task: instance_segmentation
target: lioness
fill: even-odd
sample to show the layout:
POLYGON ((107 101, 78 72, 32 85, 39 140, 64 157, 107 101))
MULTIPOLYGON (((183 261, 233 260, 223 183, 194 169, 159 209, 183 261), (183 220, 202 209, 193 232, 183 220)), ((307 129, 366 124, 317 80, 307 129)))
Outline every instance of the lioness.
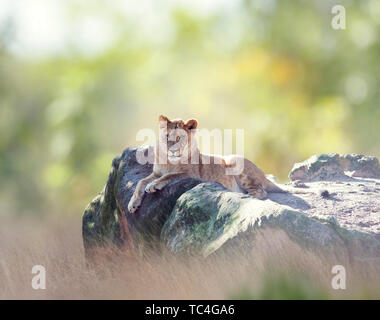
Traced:
POLYGON ((212 155, 208 155, 200 153, 194 136, 197 123, 195 119, 184 121, 180 119, 170 121, 167 117, 161 115, 159 118, 159 138, 155 148, 155 159, 152 174, 139 181, 137 185, 134 193, 128 205, 128 210, 132 213, 136 212, 142 201, 144 191, 148 193, 152 193, 162 189, 173 180, 183 177, 192 177, 220 183, 227 188, 233 191, 246 193, 259 199, 263 199, 267 196, 267 192, 286 192, 267 179, 263 171, 250 161, 242 157, 235 155, 226 156, 212 155), (226 169, 232 169, 239 164, 243 166, 240 173, 235 175, 230 175, 226 174, 226 169))

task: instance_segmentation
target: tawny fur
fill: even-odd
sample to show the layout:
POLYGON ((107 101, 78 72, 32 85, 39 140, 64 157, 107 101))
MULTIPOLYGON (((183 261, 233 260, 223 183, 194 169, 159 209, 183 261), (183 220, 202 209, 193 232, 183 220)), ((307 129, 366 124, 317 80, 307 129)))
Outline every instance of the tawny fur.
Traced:
POLYGON ((144 192, 152 193, 162 189, 173 180, 184 177, 189 177, 198 178, 209 181, 215 181, 220 183, 225 187, 233 191, 246 193, 259 199, 263 199, 267 197, 267 192, 285 192, 267 179, 263 171, 247 159, 234 155, 225 156, 200 154, 194 134, 197 127, 197 121, 193 119, 185 122, 182 120, 170 120, 164 116, 159 116, 160 125, 158 142, 155 148, 155 161, 152 174, 139 181, 137 185, 134 193, 128 205, 128 209, 132 214, 137 210, 141 203, 143 198, 144 192), (243 163, 244 167, 241 173, 236 175, 229 175, 225 173, 227 168, 233 169, 239 163, 243 163), (187 163, 182 162, 186 157, 187 163), (181 135, 177 132, 187 133, 181 135), (171 158, 169 154, 173 155, 171 158))

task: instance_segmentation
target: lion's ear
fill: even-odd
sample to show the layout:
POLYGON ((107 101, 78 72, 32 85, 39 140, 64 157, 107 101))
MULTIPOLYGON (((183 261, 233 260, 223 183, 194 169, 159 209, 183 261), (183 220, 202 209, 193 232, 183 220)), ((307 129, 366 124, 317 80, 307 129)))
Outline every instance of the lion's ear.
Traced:
POLYGON ((194 129, 196 129, 198 124, 197 120, 193 119, 189 119, 191 120, 187 120, 185 124, 186 127, 191 130, 194 129))
POLYGON ((159 121, 162 121, 169 122, 169 120, 166 116, 162 115, 159 116, 159 121))
POLYGON ((167 127, 168 122, 170 122, 168 118, 166 116, 160 115, 159 118, 159 126, 160 128, 164 128, 167 127))

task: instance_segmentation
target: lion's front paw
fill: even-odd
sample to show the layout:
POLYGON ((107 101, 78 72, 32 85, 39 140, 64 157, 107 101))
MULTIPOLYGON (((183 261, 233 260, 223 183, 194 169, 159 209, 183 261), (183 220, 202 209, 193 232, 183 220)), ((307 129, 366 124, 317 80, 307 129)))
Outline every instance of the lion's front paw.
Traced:
POLYGON ((129 212, 133 214, 134 213, 135 213, 140 206, 142 201, 142 199, 140 198, 138 198, 133 195, 129 202, 128 207, 129 212))
POLYGON ((153 193, 157 191, 158 189, 159 191, 159 189, 155 183, 153 182, 152 182, 148 184, 145 189, 145 192, 149 193, 153 193))

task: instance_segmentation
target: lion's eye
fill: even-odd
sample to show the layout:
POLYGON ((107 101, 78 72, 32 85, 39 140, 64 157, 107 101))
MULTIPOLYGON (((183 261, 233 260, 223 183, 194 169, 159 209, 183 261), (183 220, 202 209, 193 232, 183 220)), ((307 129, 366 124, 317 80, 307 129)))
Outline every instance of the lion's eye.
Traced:
POLYGON ((179 142, 180 138, 178 135, 176 138, 176 142, 179 142))

